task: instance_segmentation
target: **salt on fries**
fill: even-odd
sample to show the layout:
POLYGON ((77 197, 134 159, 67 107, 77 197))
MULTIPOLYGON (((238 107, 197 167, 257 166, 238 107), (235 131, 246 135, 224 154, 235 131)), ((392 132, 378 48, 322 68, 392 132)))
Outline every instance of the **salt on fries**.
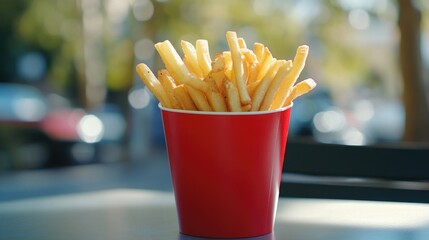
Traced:
POLYGON ((195 46, 191 43, 182 40, 181 47, 184 55, 182 58, 168 40, 155 44, 156 49, 165 65, 166 69, 159 70, 156 77, 145 63, 137 64, 136 71, 146 86, 160 102, 163 107, 169 108, 200 111, 232 112, 273 110, 288 106, 297 98, 307 93, 316 87, 316 83, 311 78, 296 83, 304 67, 309 50, 309 46, 303 45, 298 47, 293 60, 279 60, 273 57, 269 49, 261 43, 255 43, 252 50, 248 48, 244 39, 237 37, 236 32, 228 31, 226 35, 229 50, 216 54, 213 61, 210 55, 208 41, 201 39, 197 40, 195 46))

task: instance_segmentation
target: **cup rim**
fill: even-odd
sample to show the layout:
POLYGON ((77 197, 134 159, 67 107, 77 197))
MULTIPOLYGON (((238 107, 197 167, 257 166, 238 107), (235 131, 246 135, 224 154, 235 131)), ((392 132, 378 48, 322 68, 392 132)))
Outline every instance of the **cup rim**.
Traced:
POLYGON ((176 109, 163 107, 161 103, 158 104, 158 106, 161 110, 169 112, 181 113, 185 114, 206 115, 228 115, 232 116, 251 115, 259 115, 268 114, 285 111, 286 110, 293 107, 293 101, 291 104, 285 107, 273 110, 261 111, 238 112, 220 112, 189 110, 176 109))

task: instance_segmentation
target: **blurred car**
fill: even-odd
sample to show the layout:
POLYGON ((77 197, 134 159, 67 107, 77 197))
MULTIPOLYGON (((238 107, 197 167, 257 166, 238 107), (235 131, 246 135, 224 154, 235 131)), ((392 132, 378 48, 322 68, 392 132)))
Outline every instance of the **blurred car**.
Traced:
POLYGON ((387 142, 395 142, 400 141, 403 130, 405 115, 401 102, 399 100, 385 99, 379 96, 376 92, 366 91, 358 91, 356 95, 350 103, 341 108, 336 105, 328 91, 322 88, 317 88, 303 98, 298 99, 294 102, 293 113, 291 116, 289 132, 290 136, 303 136, 310 137, 316 141, 324 143, 329 143, 351 145, 366 145, 387 142))
POLYGON ((311 92, 303 98, 299 98, 293 103, 293 107, 290 121, 289 134, 292 136, 298 136, 313 137, 314 132, 313 129, 313 119, 316 114, 329 108, 333 106, 333 102, 331 97, 328 92, 324 89, 320 88, 316 88, 315 90, 311 92))
POLYGON ((89 163, 118 161, 122 159, 122 143, 125 132, 125 120, 119 109, 112 105, 103 106, 92 112, 86 112, 82 109, 73 107, 68 104, 53 107, 49 98, 36 88, 28 85, 20 84, 0 83, 0 169, 22 169, 55 167, 89 163))

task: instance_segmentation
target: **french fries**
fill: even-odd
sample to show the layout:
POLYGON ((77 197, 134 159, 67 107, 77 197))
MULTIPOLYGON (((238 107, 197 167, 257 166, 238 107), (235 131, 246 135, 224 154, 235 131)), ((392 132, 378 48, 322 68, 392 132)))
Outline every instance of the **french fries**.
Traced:
POLYGON ((182 49, 185 55, 183 59, 188 68, 190 72, 194 73, 197 77, 203 77, 203 74, 198 61, 197 56, 197 52, 194 46, 190 43, 186 41, 182 40, 181 43, 182 49))
POLYGON ((279 108, 283 106, 285 102, 287 97, 290 93, 291 89, 295 83, 300 74, 304 67, 306 59, 308 54, 309 48, 309 47, 305 45, 303 46, 299 46, 296 53, 295 57, 293 61, 293 65, 291 70, 282 83, 278 91, 270 108, 271 109, 275 109, 279 108))
POLYGON ((292 88, 291 92, 286 99, 284 106, 287 106, 291 104, 294 99, 307 93, 316 87, 316 82, 312 79, 307 79, 298 83, 292 88))
POLYGON ((177 86, 172 90, 174 90, 174 94, 179 102, 181 106, 180 110, 181 109, 188 110, 197 110, 197 108, 194 103, 194 102, 190 96, 186 87, 182 84, 177 86))
POLYGON ((271 53, 268 47, 260 43, 254 43, 253 49, 249 49, 244 39, 237 36, 236 32, 228 31, 225 36, 230 50, 216 54, 213 61, 211 57, 207 40, 200 39, 195 42, 195 47, 191 42, 181 41, 181 46, 183 53, 183 58, 168 40, 154 44, 156 49, 165 65, 165 69, 158 70, 156 77, 146 64, 142 63, 137 65, 136 70, 141 79, 147 87, 159 101, 163 107, 195 111, 238 112, 273 110, 289 106, 297 98, 313 90, 316 86, 316 82, 312 78, 296 83, 305 65, 309 50, 309 46, 303 45, 298 47, 293 60, 278 60, 271 53))
MULTIPOLYGON (((244 77, 244 68, 242 59, 243 55, 241 53, 241 49, 239 41, 235 32, 229 31, 226 35, 231 54, 232 64, 234 74, 233 75, 233 82, 237 88, 240 96, 240 100, 243 105, 249 104, 251 101, 249 94, 248 94, 244 77)), ((246 46, 243 42, 241 46, 246 46)))
POLYGON ((163 70, 158 71, 158 78, 165 90, 167 94, 169 100, 173 109, 174 107, 175 109, 180 108, 180 104, 176 97, 174 93, 174 89, 176 86, 176 85, 173 78, 170 75, 166 69, 161 69, 163 70))
POLYGON ((144 83, 147 87, 155 96, 161 103, 163 106, 168 107, 172 107, 171 103, 167 94, 160 82, 155 76, 148 66, 142 63, 137 65, 136 70, 138 74, 143 81, 144 83))
POLYGON ((279 69, 281 68, 283 69, 286 64, 286 60, 278 60, 273 64, 272 64, 268 72, 265 77, 261 80, 260 81, 256 89, 253 97, 253 101, 251 110, 254 111, 258 111, 262 102, 263 101, 266 94, 266 92, 272 80, 277 74, 279 69))
POLYGON ((203 73, 203 77, 204 76, 208 75, 211 69, 211 59, 209 51, 208 41, 200 39, 196 41, 196 50, 198 62, 201 69, 203 73))

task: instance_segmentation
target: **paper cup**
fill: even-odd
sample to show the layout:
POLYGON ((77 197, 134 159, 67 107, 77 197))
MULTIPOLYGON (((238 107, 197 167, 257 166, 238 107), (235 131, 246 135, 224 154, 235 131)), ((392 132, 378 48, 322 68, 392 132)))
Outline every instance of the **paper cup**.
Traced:
POLYGON ((169 109, 160 106, 161 110, 170 167, 178 216, 180 233, 187 235, 214 238, 239 238, 260 236, 271 233, 273 229, 277 204, 290 117, 291 107, 270 111, 234 113, 225 113, 190 111, 169 109))

